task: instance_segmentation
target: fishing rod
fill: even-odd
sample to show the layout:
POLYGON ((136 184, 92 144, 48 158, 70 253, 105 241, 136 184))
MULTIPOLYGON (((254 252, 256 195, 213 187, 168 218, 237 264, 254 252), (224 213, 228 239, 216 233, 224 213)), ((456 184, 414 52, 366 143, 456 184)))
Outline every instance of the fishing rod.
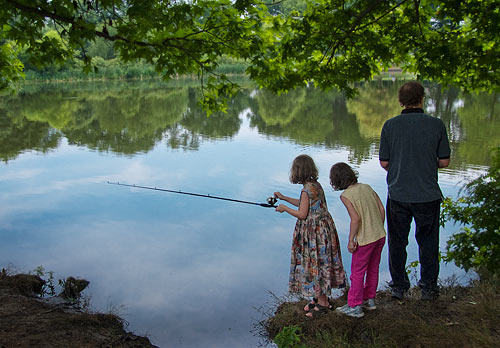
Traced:
POLYGON ((215 199, 228 201, 247 204, 256 205, 263 207, 271 208, 276 207, 275 204, 277 202, 277 198, 273 197, 267 197, 267 203, 262 203, 252 202, 223 197, 208 195, 210 194, 204 194, 194 193, 177 190, 172 190, 154 187, 143 186, 132 184, 125 184, 117 182, 113 182, 107 181, 108 184, 115 185, 144 189, 173 193, 188 195, 199 197, 215 199))

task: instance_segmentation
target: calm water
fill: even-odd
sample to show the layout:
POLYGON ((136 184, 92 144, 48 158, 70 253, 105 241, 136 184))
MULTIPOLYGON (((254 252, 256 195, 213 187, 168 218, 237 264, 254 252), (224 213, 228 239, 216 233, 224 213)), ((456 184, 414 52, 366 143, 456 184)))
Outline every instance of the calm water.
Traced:
MULTIPOLYGON (((401 111, 396 99, 399 82, 376 82, 363 86, 357 99, 346 101, 341 94, 310 89, 297 90, 279 98, 265 92, 249 89, 230 102, 228 113, 207 117, 196 105, 196 82, 174 81, 170 85, 158 82, 136 83, 103 83, 26 86, 21 95, 0 97, 0 266, 26 272, 41 265, 57 279, 73 275, 91 280, 86 292, 94 310, 117 312, 130 323, 128 329, 148 337, 159 347, 257 347, 260 339, 251 332, 262 316, 259 308, 273 302, 272 293, 278 296, 286 295, 294 218, 264 207, 108 185, 107 180, 222 196, 261 203, 275 191, 298 197, 301 186, 289 184, 288 175, 292 159, 301 152, 311 155, 317 163, 331 214, 336 222, 341 242, 345 268, 350 269, 350 255, 346 249, 349 223, 348 216, 339 199, 339 194, 328 187, 329 167, 337 161, 348 161, 360 172, 360 181, 372 185, 385 202, 385 173, 378 165, 378 136, 383 122, 401 111)), ((444 121, 448 128, 453 153, 451 167, 441 171, 439 178, 444 194, 455 197, 466 178, 473 178, 484 172, 489 162, 488 149, 500 145, 500 105, 498 96, 486 94, 471 96, 456 90, 441 91, 438 86, 430 86, 425 108, 444 121)), ((456 274, 464 280, 465 274, 452 265, 442 264, 441 278, 456 274)), ((389 279, 385 247, 381 268, 381 289, 389 279)), ((449 224, 442 232, 441 247, 445 247, 447 237, 458 228, 449 224)), ((418 259, 415 240, 411 238, 408 260, 418 259)))

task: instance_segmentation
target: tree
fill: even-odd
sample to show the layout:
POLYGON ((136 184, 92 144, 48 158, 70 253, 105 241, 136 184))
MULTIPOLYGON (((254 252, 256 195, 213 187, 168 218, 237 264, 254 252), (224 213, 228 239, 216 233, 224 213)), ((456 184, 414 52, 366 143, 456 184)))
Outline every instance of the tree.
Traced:
POLYGON ((307 9, 299 16, 278 16, 272 21, 277 44, 258 59, 248 69, 250 76, 261 84, 277 91, 284 91, 311 80, 323 89, 336 87, 350 94, 354 93, 353 82, 371 79, 383 69, 395 65, 400 66, 406 71, 418 74, 418 78, 434 80, 445 85, 457 85, 467 90, 499 89, 500 75, 498 68, 500 61, 499 33, 500 13, 498 0, 445 0, 441 1, 431 0, 359 0, 355 1, 333 0, 326 1, 316 0, 308 3, 307 9))
POLYGON ((19 78, 19 64, 9 47, 19 46, 28 50, 35 64, 41 65, 45 62, 65 62, 79 55, 87 72, 94 67, 87 44, 101 38, 113 44, 114 52, 125 62, 143 60, 154 65, 158 73, 165 78, 182 74, 197 74, 202 80, 205 109, 214 110, 223 107, 221 100, 234 95, 240 87, 223 74, 216 74, 218 58, 224 55, 248 62, 247 74, 262 87, 266 87, 275 92, 284 92, 311 82, 324 89, 337 88, 352 96, 354 89, 353 82, 368 80, 385 68, 396 65, 425 79, 430 79, 448 85, 454 84, 469 90, 498 90, 500 83, 500 59, 499 0, 342 0, 272 1, 286 11, 274 11, 268 1, 252 0, 176 0, 0 0, 1 43, 0 66, 4 87, 19 78), (43 34, 49 25, 59 32, 60 40, 43 34))
POLYGON ((500 213, 500 147, 497 147, 493 156, 492 163, 487 173, 468 183, 465 187, 466 195, 458 198, 455 202, 449 198, 444 201, 443 218, 453 220, 464 226, 460 231, 451 236, 447 243, 447 252, 444 260, 453 262, 466 270, 474 269, 483 277, 489 274, 498 274, 500 262, 500 213))
MULTIPOLYGON (((0 15, 2 46, 14 44, 27 49, 33 64, 41 66, 46 62, 64 63, 79 54, 84 63, 84 69, 89 72, 93 69, 92 58, 87 51, 88 42, 102 38, 113 43, 114 49, 124 62, 142 60, 155 65, 157 72, 165 78, 183 74, 198 74, 206 87, 205 105, 217 109, 217 99, 222 96, 234 95, 239 88, 223 75, 216 75, 217 58, 225 54, 232 57, 249 59, 257 52, 264 50, 265 34, 263 30, 264 6, 251 1, 211 0, 181 1, 127 0, 0 0, 0 15), (51 36, 42 35, 48 24, 59 32, 59 40, 51 36), (204 81, 207 74, 211 75, 204 81)), ((12 65, 15 60, 12 55, 0 54, 0 67, 12 65)), ((6 80, 15 76, 1 73, 6 80)))
POLYGON ((0 47, 0 90, 9 88, 13 88, 13 85, 24 77, 23 70, 23 66, 21 62, 17 57, 17 51, 11 42, 7 42, 2 39, 4 33, 0 32, 0 43, 3 43, 0 47))

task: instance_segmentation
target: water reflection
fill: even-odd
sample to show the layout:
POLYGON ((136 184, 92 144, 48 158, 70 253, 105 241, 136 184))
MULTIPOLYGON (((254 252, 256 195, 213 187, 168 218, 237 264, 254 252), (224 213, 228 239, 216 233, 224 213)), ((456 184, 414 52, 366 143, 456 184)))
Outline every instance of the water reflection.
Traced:
MULTIPOLYGON (((137 84, 92 84, 88 87, 69 88, 67 84, 46 89, 41 85, 29 86, 19 96, 4 96, 0 98, 0 156, 4 162, 14 159, 21 153, 31 150, 46 152, 57 147, 62 136, 66 137, 69 143, 100 151, 107 151, 127 155, 147 152, 165 138, 168 147, 175 149, 198 150, 201 141, 230 138, 237 134, 241 124, 240 113, 246 111, 252 127, 258 128, 259 133, 284 138, 302 145, 319 145, 328 148, 348 147, 351 161, 359 163, 371 157, 376 151, 379 133, 385 120, 399 113, 400 109, 396 98, 400 82, 382 81, 364 84, 355 98, 347 100, 337 91, 324 92, 313 88, 296 89, 279 97, 264 90, 246 90, 230 101, 227 114, 219 113, 207 117, 196 102, 200 96, 190 81, 173 87, 160 82, 137 84)), ((428 85, 427 111, 442 119, 448 127, 453 151, 452 168, 463 167, 467 164, 487 165, 489 161, 489 149, 498 145, 500 130, 500 109, 498 95, 484 93, 477 95, 464 94, 457 89, 442 90, 439 85, 428 85)))

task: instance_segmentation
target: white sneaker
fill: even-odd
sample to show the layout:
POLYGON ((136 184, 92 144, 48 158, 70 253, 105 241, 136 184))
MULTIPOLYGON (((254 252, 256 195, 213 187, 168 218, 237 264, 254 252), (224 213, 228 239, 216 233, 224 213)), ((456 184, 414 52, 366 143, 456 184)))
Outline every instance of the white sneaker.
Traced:
POLYGON ((366 299, 368 300, 364 301, 363 306, 362 304, 363 309, 370 310, 375 310, 377 308, 375 302, 376 301, 372 298, 370 299, 366 299))
POLYGON ((348 304, 344 305, 344 306, 336 308, 336 311, 345 315, 352 317, 360 318, 364 316, 364 313, 361 307, 361 306, 350 307, 348 304))

